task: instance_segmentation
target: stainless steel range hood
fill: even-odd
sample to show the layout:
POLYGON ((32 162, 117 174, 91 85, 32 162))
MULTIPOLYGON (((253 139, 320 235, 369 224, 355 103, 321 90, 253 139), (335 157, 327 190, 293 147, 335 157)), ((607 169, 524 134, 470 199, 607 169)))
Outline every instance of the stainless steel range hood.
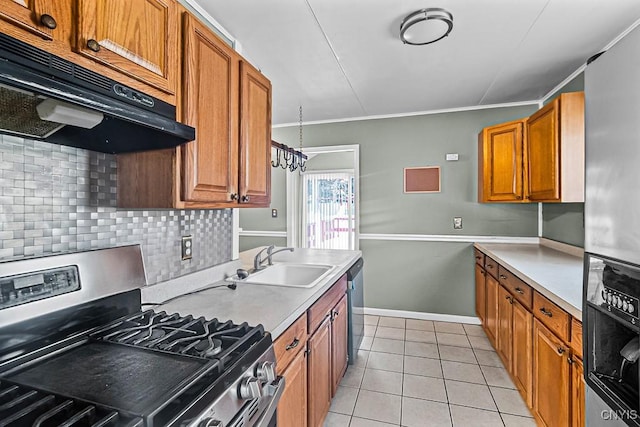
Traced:
POLYGON ((107 153, 121 153, 174 147, 195 139, 195 129, 175 121, 175 107, 169 104, 58 57, 0 33, 0 132, 107 153))

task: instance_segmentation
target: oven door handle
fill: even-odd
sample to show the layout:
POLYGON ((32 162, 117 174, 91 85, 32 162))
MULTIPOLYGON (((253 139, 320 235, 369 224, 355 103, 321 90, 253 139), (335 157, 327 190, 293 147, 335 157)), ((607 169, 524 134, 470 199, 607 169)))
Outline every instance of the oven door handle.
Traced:
POLYGON ((271 401, 265 411, 256 422, 255 427, 268 427, 274 414, 275 414, 280 398, 285 388, 285 378, 280 376, 275 380, 266 386, 265 394, 272 396, 271 401))

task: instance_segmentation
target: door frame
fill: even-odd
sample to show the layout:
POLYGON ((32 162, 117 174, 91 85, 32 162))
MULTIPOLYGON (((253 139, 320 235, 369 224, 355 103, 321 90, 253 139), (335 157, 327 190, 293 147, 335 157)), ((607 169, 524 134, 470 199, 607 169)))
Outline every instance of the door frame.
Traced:
MULTIPOLYGON (((287 173, 286 178, 286 195, 287 217, 287 246, 294 247, 302 247, 301 225, 302 217, 302 200, 300 188, 302 180, 299 173, 287 173)), ((354 249, 359 250, 360 203, 359 144, 347 145, 325 146, 304 148, 304 154, 321 154, 341 152, 352 152, 352 167, 354 174, 354 190, 355 194, 354 207, 355 214, 354 223, 354 249)))

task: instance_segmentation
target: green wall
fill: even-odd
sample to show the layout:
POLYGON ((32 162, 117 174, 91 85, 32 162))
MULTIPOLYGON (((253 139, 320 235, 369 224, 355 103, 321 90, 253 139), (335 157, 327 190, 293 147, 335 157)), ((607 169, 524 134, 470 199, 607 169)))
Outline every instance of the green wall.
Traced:
MULTIPOLYGON (((563 203, 559 204, 551 203, 545 203, 543 206, 543 229, 542 236, 549 239, 581 247, 584 247, 584 203, 563 203)), ((580 91, 584 91, 584 74, 580 73, 566 85, 550 97, 545 104, 551 101, 561 93, 580 91)))
MULTIPOLYGON (((483 127, 527 116, 537 109, 536 105, 418 116, 313 125, 305 125, 303 147, 312 147, 360 144, 360 232, 366 234, 471 235, 493 236, 537 236, 537 204, 477 204, 477 134, 483 127), (441 166, 442 193, 433 194, 403 194, 403 168, 413 166, 434 166, 441 166), (452 219, 455 215, 463 218, 463 230, 453 230, 452 219), (459 162, 445 162, 445 153, 459 153, 459 162)), ((365 303, 366 307, 474 316, 474 284, 472 243, 460 243, 361 239, 360 245, 365 261, 365 303)), ((276 220, 270 218, 270 209, 240 210, 240 226, 246 230, 273 230, 286 231, 285 188, 285 172, 273 168, 272 206, 278 206, 280 217, 276 220)), ((273 129, 273 138, 282 143, 298 147, 299 131, 297 127, 273 129)), ((278 239, 247 237, 241 237, 241 250, 271 243, 278 243, 278 239)))

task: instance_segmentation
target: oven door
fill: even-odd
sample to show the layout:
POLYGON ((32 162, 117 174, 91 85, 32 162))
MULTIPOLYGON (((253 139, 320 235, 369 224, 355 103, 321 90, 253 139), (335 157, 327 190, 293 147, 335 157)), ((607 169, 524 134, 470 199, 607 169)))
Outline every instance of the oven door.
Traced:
POLYGON ((589 387, 610 406, 613 414, 632 426, 640 426, 638 415, 640 403, 639 391, 640 377, 638 368, 640 355, 640 322, 638 317, 640 290, 640 267, 595 255, 585 254, 585 303, 583 315, 585 335, 584 345, 585 371, 585 379, 589 387))

